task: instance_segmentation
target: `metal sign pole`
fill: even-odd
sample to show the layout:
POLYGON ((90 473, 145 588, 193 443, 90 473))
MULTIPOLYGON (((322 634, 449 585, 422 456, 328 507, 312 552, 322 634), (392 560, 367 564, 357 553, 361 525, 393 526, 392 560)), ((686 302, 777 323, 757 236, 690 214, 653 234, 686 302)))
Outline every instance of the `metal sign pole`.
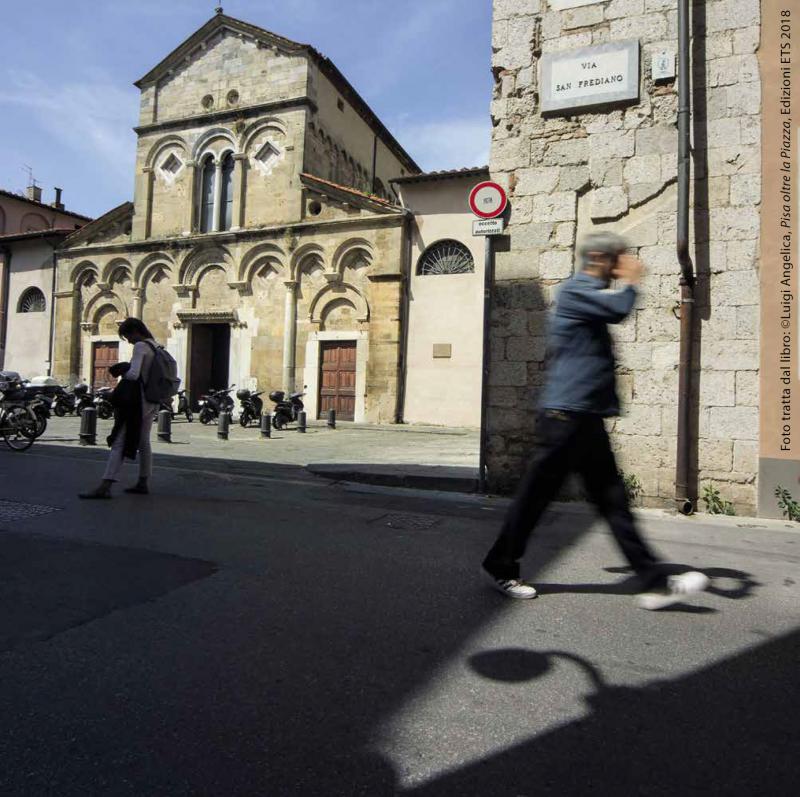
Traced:
POLYGON ((478 491, 484 495, 487 491, 487 458, 489 438, 488 431, 488 408, 490 361, 490 334, 492 301, 491 303, 494 263, 493 236, 487 234, 485 242, 484 281, 483 332, 482 379, 481 396, 479 471, 478 491))

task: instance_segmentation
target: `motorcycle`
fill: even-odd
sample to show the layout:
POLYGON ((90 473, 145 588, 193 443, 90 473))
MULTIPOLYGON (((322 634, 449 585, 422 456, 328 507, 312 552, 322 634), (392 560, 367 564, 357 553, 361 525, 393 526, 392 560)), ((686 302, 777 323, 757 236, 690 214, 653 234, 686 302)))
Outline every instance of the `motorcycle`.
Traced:
POLYGON ((301 399, 306 394, 302 392, 291 393, 288 400, 286 400, 284 391, 274 391, 269 394, 269 398, 275 405, 272 421, 273 427, 277 430, 285 429, 289 423, 297 421, 300 411, 304 410, 304 405, 301 399))
POLYGON ((239 419, 240 424, 244 429, 254 420, 258 419, 261 415, 263 407, 263 402, 260 397, 264 391, 254 393, 246 389, 241 389, 236 393, 236 397, 240 400, 241 408, 239 419))
POLYGON ((235 403, 232 397, 229 395, 236 385, 232 385, 227 389, 209 391, 207 395, 202 396, 198 403, 200 407, 199 419, 202 424, 206 425, 217 419, 222 411, 231 412, 235 403))
POLYGON ((50 403, 45 395, 38 393, 31 398, 27 400, 27 406, 33 411, 37 418, 36 433, 37 438, 41 436, 45 431, 50 417, 50 403))
POLYGON ((93 400, 86 384, 78 384, 70 391, 65 387, 61 387, 54 398, 51 407, 54 414, 58 417, 63 417, 68 413, 74 412, 79 415, 83 407, 92 406, 93 400))
POLYGON ((76 415, 80 416, 83 409, 94 406, 94 395, 84 383, 75 387, 76 400, 75 411, 76 415))
POLYGON ((93 402, 97 412, 98 417, 105 420, 112 418, 114 411, 113 405, 111 402, 111 395, 114 388, 106 387, 102 387, 97 390, 93 402))
POLYGON ((172 421, 179 415, 183 415, 189 423, 193 422, 193 414, 191 410, 189 401, 186 395, 186 389, 177 391, 178 406, 176 411, 173 403, 163 403, 160 408, 162 410, 167 410, 171 413, 172 421))
POLYGON ((52 412, 58 417, 63 417, 68 413, 74 412, 76 403, 76 397, 73 391, 68 390, 67 386, 60 386, 57 390, 52 400, 51 407, 52 412))

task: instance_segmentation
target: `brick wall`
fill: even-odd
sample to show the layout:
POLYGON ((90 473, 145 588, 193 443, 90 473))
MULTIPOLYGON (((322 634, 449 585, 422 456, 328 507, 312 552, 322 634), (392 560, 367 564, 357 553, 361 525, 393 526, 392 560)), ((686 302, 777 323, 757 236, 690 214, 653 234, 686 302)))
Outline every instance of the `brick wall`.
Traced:
MULTIPOLYGON (((497 254, 490 402, 490 476, 497 488, 510 489, 533 443, 535 401, 542 382, 547 309, 559 282, 572 273, 575 241, 591 229, 606 228, 624 233, 637 248, 648 270, 636 311, 616 332, 624 417, 610 424, 622 468, 643 482, 645 504, 658 505, 673 499, 676 440, 679 268, 676 255, 677 83, 656 84, 650 79, 651 55, 662 48, 677 52, 677 13, 671 0, 611 0, 565 11, 552 11, 545 0, 494 0, 493 67, 495 81, 491 174, 508 187, 513 208, 509 226, 510 248, 497 254), (603 107, 594 112, 544 118, 539 110, 538 61, 543 53, 635 38, 641 42, 641 87, 639 104, 603 107)), ((760 186, 760 79, 756 52, 760 34, 759 0, 695 0, 693 7, 693 137, 692 256, 699 278, 694 412, 699 489, 710 481, 741 511, 754 511, 756 496, 758 405, 758 249, 760 186)))

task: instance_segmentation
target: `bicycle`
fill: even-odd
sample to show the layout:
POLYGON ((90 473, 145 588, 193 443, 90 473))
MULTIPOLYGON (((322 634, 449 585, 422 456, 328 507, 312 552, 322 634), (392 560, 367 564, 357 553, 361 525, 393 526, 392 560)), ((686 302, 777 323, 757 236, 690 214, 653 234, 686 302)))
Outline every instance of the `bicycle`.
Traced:
POLYGON ((30 448, 38 435, 40 424, 37 414, 25 401, 25 396, 21 384, 6 383, 5 390, 0 392, 0 433, 9 448, 15 451, 24 451, 30 448))

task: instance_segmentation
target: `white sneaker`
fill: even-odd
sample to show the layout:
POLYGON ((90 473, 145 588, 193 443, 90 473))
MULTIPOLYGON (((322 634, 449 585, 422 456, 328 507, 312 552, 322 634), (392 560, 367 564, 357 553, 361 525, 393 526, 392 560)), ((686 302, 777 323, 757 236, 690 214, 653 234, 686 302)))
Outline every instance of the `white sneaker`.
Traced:
POLYGON ((696 571, 691 571, 678 575, 669 577, 665 588, 648 592, 640 593, 637 597, 638 606, 646 610, 658 610, 682 601, 688 597, 706 590, 710 582, 709 578, 703 573, 696 571))
POLYGON ((538 593, 534 587, 521 579, 500 579, 496 578, 484 568, 481 566, 480 571, 484 578, 489 581, 492 587, 510 598, 521 600, 526 600, 536 598, 538 593))

